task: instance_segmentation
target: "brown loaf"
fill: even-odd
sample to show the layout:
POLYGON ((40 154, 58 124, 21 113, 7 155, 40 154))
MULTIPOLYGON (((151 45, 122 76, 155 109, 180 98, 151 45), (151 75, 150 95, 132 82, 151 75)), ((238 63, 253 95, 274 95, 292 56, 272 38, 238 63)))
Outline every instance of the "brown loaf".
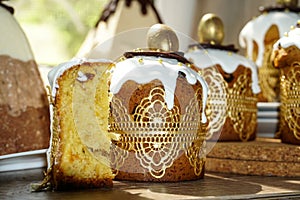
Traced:
POLYGON ((50 129, 49 108, 46 92, 36 64, 33 60, 25 62, 5 55, 0 55, 0 116, 0 155, 8 154, 26 151, 49 148, 50 129))

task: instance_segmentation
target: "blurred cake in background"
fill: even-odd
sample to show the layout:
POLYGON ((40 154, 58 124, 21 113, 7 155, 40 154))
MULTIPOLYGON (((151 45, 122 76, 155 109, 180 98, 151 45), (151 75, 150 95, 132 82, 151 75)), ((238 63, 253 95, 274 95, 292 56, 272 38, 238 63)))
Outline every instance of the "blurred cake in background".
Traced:
POLYGON ((271 58, 272 62, 276 68, 278 68, 280 72, 280 96, 281 100, 280 111, 280 117, 279 132, 282 142, 287 143, 296 144, 300 145, 300 22, 299 20, 296 26, 292 26, 290 31, 286 35, 281 38, 274 44, 273 51, 271 58))
POLYGON ((100 57, 110 59, 115 59, 125 51, 125 50, 137 48, 138 45, 141 48, 146 47, 143 43, 145 40, 145 38, 140 38, 142 34, 138 34, 126 35, 126 38, 117 38, 118 34, 124 32, 134 29, 149 27, 157 23, 162 23, 160 16, 151 0, 111 0, 107 5, 103 11, 99 19, 94 28, 91 29, 88 34, 77 54, 78 57, 98 58, 100 57), (98 45, 103 45, 99 48, 97 48, 98 45), (143 44, 138 43, 140 40, 143 44), (119 45, 117 49, 115 45, 119 45))
POLYGON ((233 45, 222 45, 224 34, 223 23, 220 18, 210 13, 203 16, 199 23, 198 30, 199 43, 190 45, 189 50, 184 56, 196 65, 199 74, 203 76, 209 86, 208 105, 206 110, 209 123, 208 128, 208 139, 223 141, 247 141, 255 139, 256 135, 257 119, 257 94, 261 91, 258 82, 257 69, 255 63, 244 57, 236 53, 237 51, 233 45), (208 53, 210 59, 205 59, 208 53))
POLYGON ((265 7, 260 7, 261 14, 248 22, 243 28, 240 33, 239 38, 239 42, 242 48, 246 48, 246 52, 247 57, 255 62, 258 66, 259 82, 261 89, 261 93, 258 100, 262 102, 272 102, 279 101, 279 71, 273 67, 270 61, 270 57, 272 50, 273 45, 279 38, 283 36, 286 31, 292 25, 296 24, 298 19, 300 18, 299 11, 300 13, 300 8, 297 7, 298 1, 296 0, 277 0, 275 6, 265 7))
POLYGON ((13 15, 13 9, 4 5, 0 1, 0 29, 1 33, 0 40, 0 114, 0 155, 8 154, 27 151, 47 148, 49 144, 50 130, 49 109, 47 95, 35 61, 30 46, 24 33, 13 15))

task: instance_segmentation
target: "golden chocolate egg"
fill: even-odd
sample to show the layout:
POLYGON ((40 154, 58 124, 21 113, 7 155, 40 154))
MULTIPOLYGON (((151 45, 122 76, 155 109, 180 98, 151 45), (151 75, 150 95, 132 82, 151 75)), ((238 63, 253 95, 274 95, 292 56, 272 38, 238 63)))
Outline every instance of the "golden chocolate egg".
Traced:
POLYGON ((205 14, 201 19, 198 26, 198 34, 199 42, 202 43, 202 42, 214 44, 221 44, 223 40, 224 36, 224 28, 222 20, 217 16, 215 14, 209 13, 207 14, 205 14))
POLYGON ((176 34, 171 28, 166 25, 162 24, 155 24, 148 30, 147 37, 148 47, 152 49, 160 49, 166 51, 174 51, 172 52, 178 51, 179 47, 179 41, 176 34))

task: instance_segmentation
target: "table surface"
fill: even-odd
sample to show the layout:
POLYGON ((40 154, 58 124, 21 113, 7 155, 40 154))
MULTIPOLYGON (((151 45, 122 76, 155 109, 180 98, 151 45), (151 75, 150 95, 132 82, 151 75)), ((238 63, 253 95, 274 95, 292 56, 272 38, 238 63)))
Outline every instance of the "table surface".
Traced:
POLYGON ((291 178, 279 177, 247 176, 230 174, 210 173, 206 173, 204 179, 193 181, 189 181, 174 183, 148 183, 138 182, 114 181, 114 187, 111 189, 96 189, 73 191, 62 191, 30 192, 30 184, 40 182, 43 178, 43 168, 5 172, 0 172, 0 199, 82 199, 101 199, 106 200, 117 199, 121 199, 125 200, 129 199, 140 200, 153 199, 157 200, 164 199, 248 199, 300 199, 300 177, 291 178))

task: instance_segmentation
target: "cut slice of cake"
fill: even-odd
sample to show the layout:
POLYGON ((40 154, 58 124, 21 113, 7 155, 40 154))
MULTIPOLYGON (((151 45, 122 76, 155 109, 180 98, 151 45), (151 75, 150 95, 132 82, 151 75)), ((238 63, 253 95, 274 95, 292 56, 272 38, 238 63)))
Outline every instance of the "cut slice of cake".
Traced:
POLYGON ((48 172, 43 184, 39 187, 34 189, 39 190, 48 187, 59 190, 66 189, 84 188, 105 187, 111 187, 114 176, 111 170, 109 161, 111 140, 107 132, 108 128, 109 103, 108 86, 107 79, 109 75, 106 71, 112 63, 108 61, 86 60, 78 59, 62 64, 51 71, 48 76, 52 89, 52 95, 53 101, 51 106, 52 110, 52 131, 51 142, 48 154, 48 172))

